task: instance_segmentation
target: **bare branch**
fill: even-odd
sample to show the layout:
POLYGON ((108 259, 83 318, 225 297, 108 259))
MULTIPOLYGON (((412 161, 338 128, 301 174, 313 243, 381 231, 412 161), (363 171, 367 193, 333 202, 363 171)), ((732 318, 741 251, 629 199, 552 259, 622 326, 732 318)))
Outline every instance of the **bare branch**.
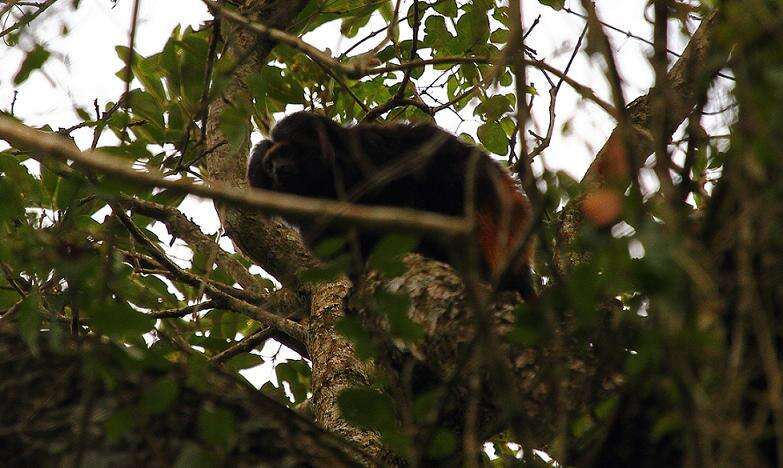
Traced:
POLYGON ((271 327, 265 327, 250 335, 245 337, 236 344, 210 358, 211 361, 215 363, 223 363, 228 360, 237 355, 251 351, 273 337, 274 331, 271 327))
POLYGON ((256 276, 248 272, 247 268, 226 252, 208 236, 204 234, 197 225, 176 208, 152 202, 131 197, 125 197, 120 200, 120 204, 131 209, 135 212, 155 219, 165 224, 171 234, 184 240, 196 251, 210 251, 216 248, 216 263, 228 272, 235 281, 245 289, 263 297, 268 293, 263 281, 259 280, 256 276))
POLYGON ((177 277, 186 279, 190 281, 197 281, 204 286, 206 293, 225 304, 230 309, 266 324, 284 333, 301 342, 305 342, 306 338, 305 330, 300 324, 271 313, 266 310, 231 296, 209 284, 199 280, 195 275, 182 269, 177 265, 148 238, 132 221, 124 212, 116 212, 118 218, 128 230, 136 241, 140 242, 153 257, 157 261, 177 277))

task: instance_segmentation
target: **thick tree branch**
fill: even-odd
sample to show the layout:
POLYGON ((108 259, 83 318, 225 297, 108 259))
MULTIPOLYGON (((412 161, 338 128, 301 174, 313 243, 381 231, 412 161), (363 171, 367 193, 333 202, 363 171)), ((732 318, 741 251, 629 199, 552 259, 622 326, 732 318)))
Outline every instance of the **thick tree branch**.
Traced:
MULTIPOLYGON (((543 340, 540 345, 526 346, 513 345, 508 338, 519 320, 516 310, 520 302, 517 294, 501 293, 481 312, 487 315, 492 334, 497 338, 496 351, 479 374, 483 380, 477 431, 483 438, 511 428, 518 440, 522 440, 531 447, 541 447, 550 442, 560 429, 561 411, 571 414, 584 410, 602 394, 616 390, 616 378, 622 368, 623 356, 621 335, 609 323, 604 331, 606 336, 594 336, 590 341, 597 344, 591 352, 581 349, 556 349, 564 343, 577 343, 567 338, 543 340), (598 358, 597 351, 615 356, 614 360, 598 358), (512 370, 504 374, 510 378, 499 378, 501 367, 512 370)), ((357 306, 371 300, 379 289, 411 297, 409 316, 423 328, 425 335, 422 340, 404 344, 390 340, 388 331, 371 310, 362 318, 379 342, 385 340, 399 353, 389 362, 378 362, 399 373, 413 360, 431 380, 419 385, 436 386, 448 396, 439 403, 437 420, 429 419, 432 427, 445 426, 460 434, 470 393, 472 373, 465 368, 477 332, 474 314, 463 281, 450 266, 412 254, 405 258, 407 271, 398 278, 385 278, 375 273, 366 278, 352 300, 357 306)), ((526 313, 544 313, 539 310, 527 310, 526 313)), ((489 296, 486 285, 481 293, 489 296)))
POLYGON ((370 229, 424 232, 454 238, 464 237, 470 230, 462 219, 427 212, 398 208, 361 206, 347 203, 289 195, 278 192, 259 190, 237 190, 219 182, 196 184, 183 180, 166 179, 151 168, 143 172, 135 170, 122 159, 99 152, 81 152, 70 143, 60 137, 33 129, 8 118, 0 118, 0 137, 16 148, 31 151, 32 156, 41 159, 48 155, 64 162, 73 161, 81 166, 98 172, 120 177, 127 181, 143 186, 165 188, 182 193, 188 193, 249 208, 253 208, 276 214, 284 214, 296 217, 317 218, 328 217, 336 223, 345 223, 370 229))
MULTIPOLYGON (((669 71, 666 80, 670 87, 669 116, 667 120, 669 136, 689 114, 696 103, 700 92, 706 89, 707 85, 725 63, 728 54, 727 50, 715 50, 714 43, 715 28, 718 23, 718 13, 714 12, 704 19, 681 56, 669 71)), ((619 125, 612 133, 590 166, 582 181, 586 193, 596 190, 623 175, 627 178, 627 168, 622 167, 625 156, 621 150, 623 137, 621 129, 619 125)), ((630 156, 640 162, 654 151, 650 94, 638 98, 627 106, 626 113, 635 133, 638 137, 631 139, 630 156)), ((561 223, 558 233, 558 245, 557 262, 559 270, 564 271, 571 265, 580 261, 581 254, 571 250, 571 243, 584 219, 581 209, 583 196, 570 201, 562 212, 561 223)))
MULTIPOLYGON (((352 426, 341 417, 338 399, 341 390, 357 385, 366 385, 370 379, 367 367, 356 356, 350 343, 336 331, 335 324, 344 311, 346 296, 351 287, 350 282, 342 281, 314 286, 299 283, 298 273, 317 264, 303 244, 298 234, 285 224, 259 215, 258 210, 240 206, 218 204, 217 209, 226 232, 241 250, 292 289, 307 296, 310 304, 307 349, 312 360, 313 409, 318 423, 324 428, 346 438, 376 457, 383 458, 388 455, 377 433, 352 426)), ((207 147, 214 147, 218 143, 226 140, 221 127, 221 114, 232 105, 252 102, 246 83, 249 77, 255 75, 264 64, 274 44, 271 40, 260 40, 257 32, 223 22, 220 26, 228 45, 223 57, 232 58, 239 63, 222 95, 211 103, 207 125, 207 147)), ((245 170, 249 144, 249 135, 240 145, 221 145, 206 158, 206 177, 246 190, 245 170)), ((291 0, 268 1, 253 0, 245 2, 249 11, 257 11, 256 16, 272 27, 287 27, 306 4, 306 0, 291 0)), ((269 37, 261 34, 261 39, 269 37)))

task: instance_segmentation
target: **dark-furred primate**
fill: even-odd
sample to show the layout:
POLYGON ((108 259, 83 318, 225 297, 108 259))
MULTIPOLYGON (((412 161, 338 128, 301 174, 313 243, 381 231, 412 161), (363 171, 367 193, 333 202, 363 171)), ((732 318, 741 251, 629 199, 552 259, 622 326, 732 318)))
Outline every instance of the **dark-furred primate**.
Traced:
MULTIPOLYGON (((519 254, 501 278, 500 271, 527 231, 531 220, 531 206, 509 174, 485 152, 432 124, 360 124, 345 128, 325 117, 309 112, 298 112, 284 118, 273 129, 270 140, 263 141, 254 148, 248 166, 248 181, 254 187, 304 196, 348 201, 359 204, 403 207, 455 216, 465 216, 467 202, 474 206, 482 271, 485 278, 497 280, 501 288, 519 290, 526 298, 532 295, 529 248, 519 254), (468 180, 474 181, 473 190, 468 190, 468 180)), ((329 225, 328 220, 302 222, 298 224, 306 241, 312 245, 327 237, 347 234, 344 229, 329 225)), ((453 263, 456 257, 450 254, 446 246, 434 239, 423 239, 416 251, 431 258, 453 263)), ((355 240, 364 259, 380 237, 377 233, 359 232, 355 240)))

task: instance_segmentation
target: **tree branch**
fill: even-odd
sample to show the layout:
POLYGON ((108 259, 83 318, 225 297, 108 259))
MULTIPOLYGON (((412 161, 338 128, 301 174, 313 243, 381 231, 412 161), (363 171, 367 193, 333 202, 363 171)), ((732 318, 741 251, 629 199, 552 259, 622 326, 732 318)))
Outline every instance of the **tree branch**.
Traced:
MULTIPOLYGON (((404 71, 429 65, 458 63, 492 63, 493 59, 488 57, 462 56, 451 56, 420 60, 412 60, 408 62, 378 67, 367 67, 365 61, 356 61, 349 63, 344 63, 339 61, 295 36, 289 34, 281 30, 269 27, 257 21, 253 21, 238 13, 221 6, 212 0, 202 0, 220 16, 247 29, 300 50, 317 63, 331 68, 351 78, 356 79, 371 75, 383 74, 395 71, 404 71)), ((584 98, 597 104, 613 117, 617 115, 616 110, 612 105, 599 98, 592 89, 577 82, 564 73, 541 60, 527 59, 520 59, 523 65, 537 68, 550 73, 560 78, 584 98)))
MULTIPOLYGON (((713 38, 718 20, 718 13, 714 12, 704 19, 681 56, 669 71, 666 80, 671 88, 671 101, 667 110, 670 114, 667 120, 669 136, 689 114, 697 101, 699 90, 706 90, 707 85, 725 63, 728 51, 715 49, 713 38)), ((558 248, 556 255, 556 263, 560 272, 565 271, 572 265, 581 261, 582 254, 572 249, 572 241, 576 238, 576 234, 584 219, 584 215, 581 210, 583 196, 571 200, 564 209, 561 215, 561 224, 557 234, 558 248)), ((585 193, 599 189, 620 172, 617 168, 617 147, 621 144, 622 132, 619 125, 612 133, 591 164, 582 180, 585 193)), ((649 94, 638 98, 627 106, 626 113, 638 138, 632 138, 631 157, 641 161, 654 150, 654 143, 651 137, 652 120, 649 94)))
POLYGON ((223 303, 232 310, 268 325, 284 333, 301 342, 305 342, 307 337, 304 329, 300 324, 271 313, 260 307, 255 306, 232 296, 207 283, 203 283, 194 275, 178 266, 163 252, 147 238, 124 212, 116 212, 117 216, 133 237, 145 247, 153 257, 178 278, 183 278, 189 281, 196 281, 200 283, 208 294, 223 303))
POLYGON ((204 252, 211 251, 216 252, 215 262, 222 268, 226 270, 231 276, 242 288, 263 297, 269 294, 264 282, 249 272, 245 266, 225 251, 211 238, 203 233, 199 227, 176 208, 145 200, 141 200, 133 197, 123 197, 119 203, 123 206, 132 210, 136 213, 155 219, 163 223, 172 235, 186 241, 192 250, 204 252))
POLYGON ((30 12, 25 13, 21 20, 8 27, 0 32, 0 39, 10 33, 27 25, 54 4, 58 0, 46 0, 45 2, 35 5, 36 11, 29 13, 30 12))
POLYGON ((464 237, 471 230, 463 219, 410 209, 364 206, 341 202, 303 197, 256 189, 243 191, 227 187, 219 182, 196 184, 183 180, 168 180, 151 168, 144 172, 135 170, 122 159, 98 151, 82 152, 58 136, 39 131, 8 118, 0 118, 0 137, 16 148, 31 151, 33 158, 44 159, 43 155, 48 155, 64 162, 71 160, 86 168, 102 173, 121 177, 125 180, 143 186, 165 188, 181 193, 188 193, 215 200, 229 202, 239 206, 261 209, 274 214, 283 214, 295 217, 314 218, 328 217, 338 224, 357 225, 373 230, 396 230, 427 233, 453 239, 464 237))

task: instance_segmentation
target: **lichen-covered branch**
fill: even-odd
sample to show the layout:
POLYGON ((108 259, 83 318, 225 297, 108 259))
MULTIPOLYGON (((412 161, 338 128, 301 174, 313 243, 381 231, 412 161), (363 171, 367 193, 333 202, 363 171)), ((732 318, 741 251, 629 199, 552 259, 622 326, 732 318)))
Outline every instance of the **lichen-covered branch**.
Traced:
MULTIPOLYGON (((715 50, 714 37, 716 27, 719 21, 719 13, 716 11, 707 16, 693 35, 686 49, 669 71, 666 80, 670 88, 669 92, 667 128, 669 137, 688 115, 696 104, 700 93, 706 92, 707 87, 719 70, 724 66, 728 54, 728 50, 715 50)), ((623 135, 620 125, 614 130, 589 167, 582 181, 585 194, 595 191, 610 182, 621 184, 629 178, 627 157, 642 161, 654 151, 650 94, 639 97, 628 105, 626 111, 636 137, 630 139, 629 156, 623 149, 623 135)), ((561 213, 561 222, 557 237, 558 247, 556 262, 561 272, 580 262, 582 253, 573 250, 572 243, 584 219, 582 208, 583 196, 570 201, 561 213)))

